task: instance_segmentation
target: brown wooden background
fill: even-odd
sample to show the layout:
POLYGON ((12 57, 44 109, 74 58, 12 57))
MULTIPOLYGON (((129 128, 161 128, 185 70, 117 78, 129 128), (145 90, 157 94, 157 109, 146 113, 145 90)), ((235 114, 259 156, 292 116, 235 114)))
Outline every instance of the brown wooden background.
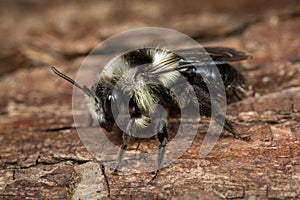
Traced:
MULTIPOLYGON (((228 0, 222 1, 214 0, 196 3, 192 0, 184 1, 123 1, 119 0, 107 1, 45 1, 30 0, 26 1, 0 1, 0 90, 1 94, 0 105, 0 199, 105 199, 215 199, 224 198, 247 199, 300 199, 300 54, 300 5, 298 0, 274 1, 261 0, 243 1, 228 0), (220 45, 239 49, 251 54, 254 58, 236 65, 246 78, 253 91, 245 100, 228 107, 228 118, 234 121, 236 129, 241 133, 250 135, 253 141, 243 141, 232 138, 225 132, 209 155, 200 159, 198 154, 205 132, 200 131, 190 149, 172 165, 162 170, 154 184, 147 184, 153 174, 147 173, 129 175, 121 174, 112 176, 110 168, 101 168, 100 163, 95 162, 78 137, 73 120, 71 105, 72 86, 55 77, 48 67, 52 64, 59 67, 73 78, 85 55, 100 42, 117 33, 135 27, 157 26, 174 29, 190 35, 204 45, 220 45)), ((207 123, 202 123, 203 128, 207 127, 207 123)))

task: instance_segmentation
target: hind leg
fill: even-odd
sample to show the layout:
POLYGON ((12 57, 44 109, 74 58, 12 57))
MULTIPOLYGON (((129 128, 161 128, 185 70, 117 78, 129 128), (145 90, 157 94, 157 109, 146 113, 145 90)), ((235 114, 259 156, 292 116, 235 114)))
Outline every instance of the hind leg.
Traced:
POLYGON ((162 167, 162 162, 165 154, 166 148, 167 142, 168 144, 168 140, 167 123, 165 121, 161 120, 158 125, 158 130, 159 130, 157 134, 158 139, 160 143, 158 151, 157 160, 157 169, 154 176, 152 177, 151 181, 153 181, 157 176, 161 167, 162 167))

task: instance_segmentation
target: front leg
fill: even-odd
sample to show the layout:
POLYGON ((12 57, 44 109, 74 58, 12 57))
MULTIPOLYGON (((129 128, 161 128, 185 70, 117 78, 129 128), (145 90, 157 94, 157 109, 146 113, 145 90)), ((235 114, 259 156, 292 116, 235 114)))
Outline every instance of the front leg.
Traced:
POLYGON ((123 143, 119 149, 118 155, 117 158, 117 164, 115 168, 114 169, 113 173, 117 172, 118 168, 119 168, 124 156, 126 150, 128 146, 132 143, 133 137, 131 135, 132 128, 134 123, 134 118, 131 118, 128 123, 126 127, 125 134, 123 131, 122 135, 123 143))

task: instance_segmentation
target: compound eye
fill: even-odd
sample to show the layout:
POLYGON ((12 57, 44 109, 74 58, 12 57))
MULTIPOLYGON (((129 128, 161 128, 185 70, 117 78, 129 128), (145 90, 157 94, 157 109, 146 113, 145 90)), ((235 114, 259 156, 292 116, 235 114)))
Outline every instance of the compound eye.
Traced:
POLYGON ((107 101, 110 102, 108 103, 115 102, 116 99, 114 95, 110 94, 109 94, 107 98, 107 101))
POLYGON ((108 94, 107 98, 106 99, 106 105, 111 107, 113 111, 114 109, 115 111, 119 109, 120 105, 120 102, 117 102, 117 95, 115 94, 108 94))

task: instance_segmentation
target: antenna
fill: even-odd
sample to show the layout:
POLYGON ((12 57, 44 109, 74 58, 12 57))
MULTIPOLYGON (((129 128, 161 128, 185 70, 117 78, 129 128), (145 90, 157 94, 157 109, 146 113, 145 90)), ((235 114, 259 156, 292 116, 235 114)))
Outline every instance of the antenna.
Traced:
POLYGON ((57 70, 54 66, 51 66, 51 70, 57 75, 71 83, 73 85, 80 89, 86 94, 91 97, 94 97, 95 101, 98 102, 97 98, 91 91, 88 87, 84 85, 82 86, 72 79, 66 75, 57 70))

